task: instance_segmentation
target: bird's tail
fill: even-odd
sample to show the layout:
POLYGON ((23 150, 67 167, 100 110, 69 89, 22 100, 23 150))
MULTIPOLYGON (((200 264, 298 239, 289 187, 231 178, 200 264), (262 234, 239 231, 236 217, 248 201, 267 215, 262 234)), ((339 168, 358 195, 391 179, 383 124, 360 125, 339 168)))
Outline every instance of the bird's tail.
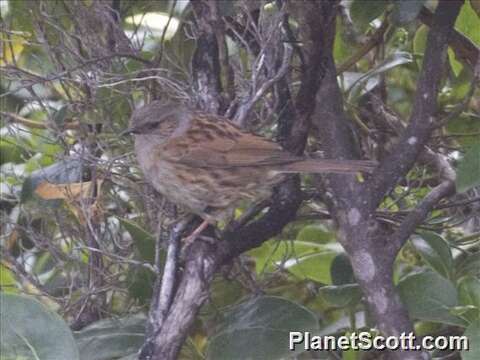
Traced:
POLYGON ((377 165, 376 161, 361 160, 345 160, 323 159, 318 159, 311 158, 297 161, 282 166, 278 171, 285 173, 355 173, 360 172, 371 173, 377 165))

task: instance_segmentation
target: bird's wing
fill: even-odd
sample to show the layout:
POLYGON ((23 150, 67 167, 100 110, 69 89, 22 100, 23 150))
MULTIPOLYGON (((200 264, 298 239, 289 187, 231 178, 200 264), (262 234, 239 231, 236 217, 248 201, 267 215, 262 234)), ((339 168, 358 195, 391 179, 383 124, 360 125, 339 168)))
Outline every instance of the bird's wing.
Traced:
POLYGON ((170 154, 170 160, 193 167, 224 168, 254 166, 277 165, 288 164, 299 159, 285 151, 276 143, 260 136, 244 132, 228 121, 214 121, 209 115, 197 116, 191 127, 180 137, 173 139, 166 144, 170 154))

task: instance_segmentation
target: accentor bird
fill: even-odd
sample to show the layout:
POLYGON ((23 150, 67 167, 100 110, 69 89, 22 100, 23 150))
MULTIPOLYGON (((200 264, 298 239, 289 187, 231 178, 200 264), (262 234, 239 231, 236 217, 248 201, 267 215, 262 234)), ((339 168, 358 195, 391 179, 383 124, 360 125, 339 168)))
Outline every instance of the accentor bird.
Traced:
POLYGON ((180 104, 155 101, 134 111, 129 132, 135 134, 135 150, 139 164, 147 179, 155 189, 171 201, 188 209, 210 223, 224 219, 242 199, 261 200, 269 197, 274 186, 284 180, 286 173, 353 173, 361 171, 370 172, 375 164, 370 161, 359 161, 314 159, 303 156, 295 156, 284 150, 276 143, 263 137, 244 131, 222 116, 197 111, 180 104))

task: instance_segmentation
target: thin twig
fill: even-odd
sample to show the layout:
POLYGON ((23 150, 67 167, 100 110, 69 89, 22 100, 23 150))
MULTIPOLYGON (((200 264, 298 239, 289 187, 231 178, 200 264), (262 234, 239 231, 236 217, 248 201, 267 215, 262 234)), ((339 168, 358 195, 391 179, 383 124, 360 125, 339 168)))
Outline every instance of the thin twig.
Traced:
POLYGON ((173 0, 169 13, 169 17, 167 22, 163 30, 160 40, 159 45, 160 43, 160 48, 151 64, 154 68, 155 67, 161 64, 163 54, 165 38, 166 34, 171 22, 171 20, 173 17, 174 11, 176 7, 177 1, 178 0, 173 0))
MULTIPOLYGON (((21 125, 34 129, 46 129, 48 128, 47 124, 32 120, 23 117, 17 114, 8 112, 0 111, 0 114, 9 118, 14 122, 21 125)), ((81 124, 77 121, 74 121, 70 122, 66 122, 63 126, 64 129, 78 129, 80 125, 81 124)))
POLYGON ((292 48, 290 44, 284 43, 284 52, 281 66, 276 74, 271 78, 264 82, 261 86, 256 92, 250 99, 239 106, 235 117, 233 121, 241 126, 244 126, 247 117, 255 104, 269 89, 287 73, 289 66, 292 53, 292 48))
POLYGON ((388 28, 389 24, 388 20, 386 19, 373 35, 372 35, 368 41, 349 58, 344 62, 338 66, 337 71, 337 76, 349 69, 378 44, 382 41, 383 36, 388 28))

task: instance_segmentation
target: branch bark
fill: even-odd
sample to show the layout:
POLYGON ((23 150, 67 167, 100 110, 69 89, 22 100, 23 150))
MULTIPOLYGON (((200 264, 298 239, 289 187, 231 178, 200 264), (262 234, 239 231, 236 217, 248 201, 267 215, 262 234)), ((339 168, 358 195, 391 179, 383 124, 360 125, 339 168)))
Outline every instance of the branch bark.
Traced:
MULTIPOLYGON (((449 40, 449 44, 454 51, 457 58, 462 60, 466 62, 473 70, 480 59, 480 48, 476 45, 468 38, 461 33, 454 29, 449 40)), ((426 25, 430 27, 433 25, 433 21, 434 17, 433 13, 425 7, 423 7, 420 12, 419 17, 422 22, 426 25)))
POLYGON ((442 154, 436 154, 429 150, 427 150, 422 156, 424 161, 432 164, 439 175, 441 182, 432 189, 424 198, 413 211, 410 212, 402 222, 396 232, 391 237, 391 243, 394 248, 393 251, 397 253, 415 230, 417 226, 423 222, 438 203, 444 198, 455 193, 455 182, 456 174, 454 170, 442 154))
POLYGON ((383 159, 378 168, 374 173, 368 187, 369 207, 371 211, 377 207, 385 195, 396 183, 399 179, 404 177, 414 163, 418 155, 423 149, 436 125, 434 115, 436 108, 438 91, 442 73, 446 59, 446 48, 463 0, 441 1, 435 13, 431 30, 428 35, 423 65, 418 82, 412 113, 409 120, 409 124, 396 145, 392 149, 391 153, 383 159))
POLYGON ((295 145, 302 144, 304 145, 311 126, 311 117, 315 107, 315 98, 321 82, 326 75, 326 71, 328 59, 331 55, 324 52, 325 49, 333 46, 333 42, 335 33, 330 31, 326 34, 325 29, 336 23, 334 22, 339 1, 323 1, 325 2, 313 1, 303 2, 302 6, 298 6, 294 1, 289 1, 289 6, 290 10, 299 23, 304 24, 300 28, 299 40, 303 44, 304 64, 301 75, 301 84, 295 102, 295 109, 296 113, 295 120, 291 125, 290 132, 290 139, 286 147, 295 154, 299 154, 303 153, 304 148, 295 145), (304 129, 308 130, 306 133, 304 129))
MULTIPOLYGON (((446 180, 428 196, 422 202, 413 214, 407 217, 393 238, 390 229, 375 218, 375 211, 385 195, 411 168, 427 142, 435 126, 433 115, 436 109, 436 98, 446 56, 447 43, 460 8, 464 1, 440 1, 435 14, 432 29, 429 33, 422 71, 418 82, 415 100, 409 124, 391 153, 384 158, 375 172, 366 182, 361 183, 351 176, 330 175, 322 177, 316 175, 315 183, 319 191, 325 194, 324 198, 338 227, 338 238, 350 257, 355 276, 363 291, 366 302, 381 333, 387 336, 411 332, 413 328, 407 310, 400 300, 393 283, 393 264, 399 248, 438 201, 452 191, 452 178, 446 180)), ((355 136, 344 113, 341 93, 338 87, 330 42, 326 41, 322 50, 326 74, 321 83, 316 98, 316 106, 313 121, 326 156, 332 158, 358 158, 360 154, 355 142, 355 136)), ((389 359, 422 359, 424 354, 420 352, 407 352, 400 351, 389 353, 389 359)), ((335 24, 324 21, 319 21, 323 26, 322 36, 329 38, 335 31, 335 24)), ((324 11, 324 2, 318 2, 318 7, 324 11)), ((326 13, 319 10, 320 15, 326 13)))
POLYGON ((219 58, 219 52, 217 40, 215 33, 215 25, 216 21, 212 7, 218 6, 215 2, 207 0, 198 0, 191 3, 194 12, 196 23, 197 41, 197 46, 192 59, 193 74, 195 87, 198 92, 198 100, 200 107, 213 113, 218 113, 221 107, 221 94, 222 88, 220 76, 221 72, 221 68, 219 58))

